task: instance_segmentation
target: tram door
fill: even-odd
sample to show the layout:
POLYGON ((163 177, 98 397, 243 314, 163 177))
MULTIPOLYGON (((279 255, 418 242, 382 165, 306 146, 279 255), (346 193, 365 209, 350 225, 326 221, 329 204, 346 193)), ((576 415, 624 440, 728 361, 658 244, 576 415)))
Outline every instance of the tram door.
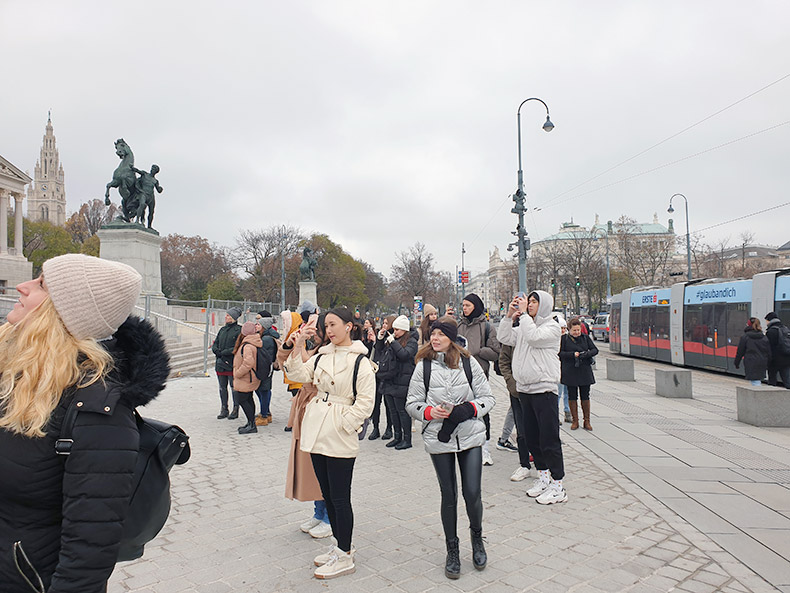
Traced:
POLYGON ((705 338, 703 345, 703 365, 710 368, 727 369, 727 305, 723 303, 720 304, 709 304, 703 305, 703 323, 706 327, 705 338))
POLYGON ((652 359, 657 359, 655 321, 656 307, 644 307, 642 319, 643 323, 643 334, 645 341, 645 347, 643 351, 643 356, 652 359))

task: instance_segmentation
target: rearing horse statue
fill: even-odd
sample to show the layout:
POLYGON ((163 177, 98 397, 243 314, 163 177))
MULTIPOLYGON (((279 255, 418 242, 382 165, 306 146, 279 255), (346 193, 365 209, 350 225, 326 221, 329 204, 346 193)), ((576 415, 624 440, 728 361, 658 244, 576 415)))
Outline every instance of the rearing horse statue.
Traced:
POLYGON ((110 204, 109 194, 112 187, 117 187, 122 199, 121 203, 122 217, 126 222, 130 222, 132 218, 136 215, 139 201, 137 194, 137 190, 135 186, 136 178, 133 168, 134 164, 134 156, 132 151, 122 137, 114 142, 116 153, 121 160, 121 164, 114 170, 112 181, 106 185, 105 202, 106 206, 110 204))

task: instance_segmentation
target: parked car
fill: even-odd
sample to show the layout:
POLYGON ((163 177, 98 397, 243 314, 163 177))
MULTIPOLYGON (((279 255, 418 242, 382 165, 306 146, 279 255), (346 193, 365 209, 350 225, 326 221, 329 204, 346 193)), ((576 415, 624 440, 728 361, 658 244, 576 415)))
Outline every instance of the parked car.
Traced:
POLYGON ((591 328, 591 333, 594 340, 602 340, 609 343, 610 327, 609 323, 610 319, 610 314, 600 314, 595 319, 591 328))

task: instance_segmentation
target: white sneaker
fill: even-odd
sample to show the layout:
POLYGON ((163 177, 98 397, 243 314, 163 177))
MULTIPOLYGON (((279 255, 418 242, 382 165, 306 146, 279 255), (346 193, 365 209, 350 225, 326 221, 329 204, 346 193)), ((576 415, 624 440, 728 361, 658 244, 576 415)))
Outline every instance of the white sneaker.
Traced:
POLYGON ((314 538, 319 539, 331 536, 332 534, 332 528, 330 523, 326 523, 322 521, 319 521, 318 525, 315 526, 307 532, 314 538))
POLYGON ((486 441, 482 447, 482 466, 492 466, 494 462, 490 453, 488 441, 486 441))
POLYGON ((309 533, 311 529, 312 529, 322 522, 320 519, 316 519, 315 517, 311 517, 311 518, 300 525, 300 530, 305 533, 309 533))
POLYGON ((529 476, 531 472, 531 468, 527 468, 520 466, 513 472, 509 480, 515 482, 521 481, 525 479, 529 476))
POLYGON ((537 501, 539 504, 546 505, 557 503, 561 503, 567 501, 567 494, 562 485, 552 480, 548 488, 541 495, 537 497, 537 501))
POLYGON ((548 471, 539 471, 539 477, 535 480, 530 488, 526 492, 527 496, 533 498, 537 498, 547 490, 550 484, 550 479, 548 475, 548 471))
MULTIPOLYGON (((327 552, 319 555, 314 558, 314 562, 315 566, 321 566, 327 563, 336 549, 336 545, 333 540, 333 543, 329 547, 327 552)), ((356 550, 352 543, 350 552, 352 559, 355 554, 356 550)))
POLYGON ((319 579, 329 579, 355 572, 355 568, 352 551, 347 553, 335 547, 334 552, 330 553, 329 561, 315 569, 314 576, 319 579))

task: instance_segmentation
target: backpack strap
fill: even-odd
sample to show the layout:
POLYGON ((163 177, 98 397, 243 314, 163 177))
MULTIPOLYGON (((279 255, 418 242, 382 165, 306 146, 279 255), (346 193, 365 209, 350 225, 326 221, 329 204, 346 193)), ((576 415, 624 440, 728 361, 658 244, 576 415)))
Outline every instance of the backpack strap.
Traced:
POLYGON ((323 353, 320 353, 315 356, 314 365, 314 373, 317 369, 318 362, 323 355, 323 353))
POLYGON ((354 401, 356 400, 357 394, 357 379, 359 371, 360 363, 363 358, 367 358, 365 354, 360 353, 357 357, 355 361, 353 373, 352 384, 352 389, 354 401))
POLYGON ((423 358, 423 381, 425 389, 426 397, 429 389, 431 370, 431 361, 427 358, 423 358))
POLYGON ((70 455, 73 442, 72 435, 78 412, 75 401, 72 400, 69 404, 62 424, 59 438, 56 440, 54 448, 57 455, 62 455, 66 456, 70 455))
POLYGON ((489 321, 486 321, 485 325, 484 342, 481 346, 482 347, 486 347, 488 341, 490 336, 491 327, 489 321))
POLYGON ((470 388, 472 388, 473 379, 470 358, 463 356, 461 356, 462 365, 468 381, 470 388))

